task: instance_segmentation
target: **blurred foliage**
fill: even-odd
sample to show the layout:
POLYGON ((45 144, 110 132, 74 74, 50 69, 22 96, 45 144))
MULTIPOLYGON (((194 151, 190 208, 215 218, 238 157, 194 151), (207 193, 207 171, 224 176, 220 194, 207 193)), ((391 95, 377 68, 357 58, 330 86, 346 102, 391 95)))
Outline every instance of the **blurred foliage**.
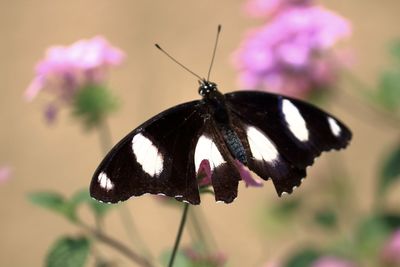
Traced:
POLYGON ((391 50, 391 55, 395 58, 394 63, 392 67, 384 72, 381 76, 379 80, 379 85, 377 94, 375 98, 380 105, 386 109, 392 112, 400 112, 400 41, 396 41, 391 50))
POLYGON ((96 218, 103 217, 106 213, 112 206, 108 204, 101 203, 97 201, 92 199, 89 195, 88 191, 85 189, 77 192, 69 199, 66 198, 60 194, 55 192, 38 192, 29 194, 29 199, 32 203, 47 209, 53 211, 62 215, 69 220, 73 222, 77 222, 78 218, 77 212, 79 207, 83 204, 87 204, 90 209, 96 218))
POLYGON ((304 248, 306 249, 302 249, 294 254, 294 255, 290 256, 286 263, 282 266, 287 267, 307 267, 311 266, 312 263, 321 256, 321 252, 318 251, 312 248, 304 248))
POLYGON ((90 248, 90 243, 88 239, 84 237, 75 238, 67 237, 63 237, 56 241, 50 249, 50 250, 46 258, 45 267, 81 267, 85 266, 86 261, 88 257, 90 248))
POLYGON ((106 116, 110 113, 114 111, 118 108, 118 102, 115 97, 111 93, 111 91, 104 87, 97 85, 91 85, 83 88, 77 92, 74 98, 73 109, 73 114, 78 117, 82 118, 86 127, 90 128, 96 126, 103 122, 106 116))
POLYGON ((326 209, 317 211, 314 215, 314 221, 319 225, 324 228, 329 229, 334 229, 337 225, 337 215, 335 211, 332 209, 328 208, 326 209))
MULTIPOLYGON (((219 255, 215 255, 205 251, 198 248, 191 249, 181 250, 177 252, 176 257, 174 263, 174 267, 221 267, 225 266, 225 260, 220 258, 219 255)), ((161 256, 161 260, 162 266, 168 266, 168 264, 172 251, 169 250, 164 252, 161 256)))
MULTIPOLYGON (((192 267, 190 260, 188 259, 182 251, 178 251, 175 257, 174 266, 175 267, 192 267)), ((172 253, 173 252, 169 250, 169 251, 164 252, 161 256, 160 260, 162 264, 162 266, 168 266, 168 263, 172 253)))
POLYGON ((38 193, 33 193, 29 195, 29 199, 32 203, 60 214, 71 221, 76 221, 75 207, 61 195, 55 192, 36 192, 38 193))
POLYGON ((394 183, 399 181, 400 179, 400 144, 398 144, 390 153, 384 160, 383 164, 380 171, 380 178, 378 188, 379 192, 382 194, 394 183))
POLYGON ((375 259, 379 258, 379 254, 385 240, 387 240, 388 236, 396 230, 400 228, 400 214, 395 214, 386 213, 382 214, 373 214, 361 221, 361 222, 356 229, 355 240, 356 248, 360 258, 365 260, 368 259, 375 259))

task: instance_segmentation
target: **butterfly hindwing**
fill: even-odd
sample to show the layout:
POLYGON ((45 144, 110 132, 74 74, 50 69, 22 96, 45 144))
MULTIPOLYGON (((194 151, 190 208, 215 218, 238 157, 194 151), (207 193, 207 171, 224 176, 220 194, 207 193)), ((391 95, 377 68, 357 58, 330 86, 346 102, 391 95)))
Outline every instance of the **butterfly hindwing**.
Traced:
POLYGON ((197 142, 195 153, 195 157, 196 169, 198 169, 202 160, 208 160, 208 168, 210 168, 211 179, 211 183, 213 187, 216 201, 221 201, 227 203, 231 203, 237 196, 238 188, 238 184, 241 178, 234 159, 225 144, 222 136, 213 120, 209 119, 205 122, 205 126, 203 131, 197 142))
POLYGON ((172 108, 157 115, 134 130, 123 139, 112 149, 99 166, 93 176, 90 188, 91 196, 101 201, 114 203, 125 200, 133 196, 138 196, 146 193, 167 195, 182 201, 186 201, 197 205, 200 201, 194 161, 194 151, 198 136, 204 126, 204 120, 202 116, 202 103, 198 101, 192 101, 172 108))
POLYGON ((253 125, 246 124, 243 120, 238 118, 235 114, 232 114, 232 124, 242 143, 246 151, 247 163, 248 168, 253 171, 259 176, 265 180, 272 179, 278 194, 281 195, 285 192, 287 193, 291 193, 294 187, 298 187, 301 183, 301 181, 306 175, 305 169, 300 169, 292 164, 280 154, 278 149, 274 143, 257 127, 253 125))

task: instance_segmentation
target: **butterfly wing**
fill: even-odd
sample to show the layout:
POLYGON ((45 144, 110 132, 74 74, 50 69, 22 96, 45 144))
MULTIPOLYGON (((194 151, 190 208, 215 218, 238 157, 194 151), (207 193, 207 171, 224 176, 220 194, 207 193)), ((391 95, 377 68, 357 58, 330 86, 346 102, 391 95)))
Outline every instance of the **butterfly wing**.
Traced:
POLYGON ((200 200, 194 162, 194 149, 200 133, 203 128, 205 120, 202 115, 202 101, 193 101, 176 106, 161 113, 146 122, 131 132, 124 138, 111 150, 98 167, 93 176, 90 187, 90 193, 92 197, 103 202, 114 203, 125 200, 133 196, 138 196, 146 193, 167 195, 182 201, 187 201, 192 204, 198 204, 200 200))
POLYGON ((294 187, 299 186, 302 178, 306 176, 305 167, 312 165, 315 158, 319 156, 321 152, 333 149, 340 149, 346 147, 350 140, 352 135, 349 129, 336 118, 318 108, 299 100, 278 95, 256 91, 243 91, 225 94, 226 100, 232 112, 232 119, 234 126, 245 146, 248 154, 250 168, 264 179, 272 178, 276 189, 280 196, 283 192, 291 193, 294 187))

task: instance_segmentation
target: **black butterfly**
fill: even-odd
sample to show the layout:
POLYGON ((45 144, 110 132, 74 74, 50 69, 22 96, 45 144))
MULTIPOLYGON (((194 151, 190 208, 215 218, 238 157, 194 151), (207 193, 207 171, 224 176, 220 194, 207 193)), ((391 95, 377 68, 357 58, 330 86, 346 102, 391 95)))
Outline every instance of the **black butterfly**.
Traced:
POLYGON ((155 46, 181 66, 199 78, 201 100, 189 102, 173 107, 155 116, 131 132, 112 149, 101 163, 95 172, 90 185, 91 196, 100 201, 114 203, 147 193, 165 195, 193 204, 200 204, 199 184, 204 182, 196 179, 203 174, 208 174, 214 190, 216 200, 230 203, 237 197, 238 182, 247 175, 242 169, 243 165, 247 167, 265 180, 272 179, 278 195, 292 192, 306 175, 306 167, 312 165, 315 158, 325 151, 346 147, 351 138, 351 133, 347 127, 334 117, 307 103, 284 96, 256 91, 246 91, 221 94, 217 89, 217 85, 209 80, 211 68, 213 64, 221 26, 219 26, 207 79, 203 79, 184 66, 157 45, 155 46))
POLYGON ((161 194, 194 204, 199 204, 200 200, 197 174, 202 160, 208 160, 211 171, 211 180, 216 200, 230 203, 236 198, 238 183, 241 179, 236 160, 265 180, 272 179, 279 197, 285 192, 290 194, 306 175, 306 167, 313 164, 314 159, 324 151, 346 147, 351 138, 351 133, 347 127, 336 118, 309 104, 289 97, 256 91, 244 91, 222 94, 218 91, 215 83, 202 79, 200 83, 199 92, 203 100, 188 102, 171 108, 155 116, 131 132, 116 145, 108 154, 95 172, 90 187, 91 196, 100 201, 114 203, 147 193, 161 194))

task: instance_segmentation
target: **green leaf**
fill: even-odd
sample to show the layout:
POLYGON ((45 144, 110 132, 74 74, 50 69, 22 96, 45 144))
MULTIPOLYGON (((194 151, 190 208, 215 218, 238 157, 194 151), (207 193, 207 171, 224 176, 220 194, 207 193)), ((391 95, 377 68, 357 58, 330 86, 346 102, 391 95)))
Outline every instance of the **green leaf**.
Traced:
POLYGON ((118 106, 118 102, 115 97, 111 93, 111 91, 101 86, 95 85, 88 85, 77 92, 74 99, 73 106, 73 113, 74 115, 83 119, 86 126, 90 128, 99 125, 105 118, 110 113, 116 110, 118 106))
POLYGON ((389 155, 385 160, 382 167, 380 172, 379 191, 380 193, 384 193, 392 184, 400 180, 400 145, 398 145, 389 155))
POLYGON ((280 201, 278 203, 272 210, 273 215, 282 218, 287 218, 293 215, 297 211, 298 211, 302 204, 300 199, 296 198, 286 198, 288 199, 283 199, 280 201))
POLYGON ((83 267, 85 264, 89 254, 90 244, 89 240, 84 237, 76 238, 66 237, 62 237, 52 246, 46 258, 46 267, 83 267))
POLYGON ((102 203, 91 198, 87 189, 84 189, 79 191, 73 195, 70 201, 76 210, 77 209, 79 205, 85 203, 89 205, 89 207, 95 215, 95 216, 100 218, 104 216, 114 205, 103 203, 102 203))
POLYGON ((396 59, 400 61, 400 40, 396 40, 398 41, 395 41, 391 48, 391 53, 396 59))
POLYGON ((362 255, 367 257, 376 254, 379 249, 390 234, 396 229, 400 228, 400 215, 394 214, 386 213, 384 214, 380 214, 369 217, 362 221, 357 230, 356 235, 356 242, 360 251, 362 255))
POLYGON ((321 256, 320 252, 314 249, 310 248, 306 248, 306 249, 300 251, 291 256, 287 262, 282 266, 286 267, 310 267, 313 262, 321 256))
MULTIPOLYGON (((183 252, 179 251, 178 251, 175 257, 174 263, 174 267, 190 267, 192 266, 190 260, 185 256, 183 252)), ((162 253, 161 258, 162 267, 163 266, 168 266, 168 265, 172 252, 173 251, 169 250, 162 253)))
POLYGON ((334 210, 330 209, 323 209, 325 210, 317 211, 314 216, 314 220, 316 223, 324 228, 329 229, 333 229, 337 224, 337 216, 334 210))
POLYGON ((73 208, 63 196, 57 193, 53 192, 37 192, 29 195, 29 199, 32 203, 42 207, 60 214, 72 221, 76 220, 76 216, 74 208, 73 208))
POLYGON ((400 71, 396 69, 395 70, 387 71, 383 73, 380 79, 379 89, 378 93, 377 98, 381 105, 382 105, 387 109, 393 111, 400 109, 400 71))

